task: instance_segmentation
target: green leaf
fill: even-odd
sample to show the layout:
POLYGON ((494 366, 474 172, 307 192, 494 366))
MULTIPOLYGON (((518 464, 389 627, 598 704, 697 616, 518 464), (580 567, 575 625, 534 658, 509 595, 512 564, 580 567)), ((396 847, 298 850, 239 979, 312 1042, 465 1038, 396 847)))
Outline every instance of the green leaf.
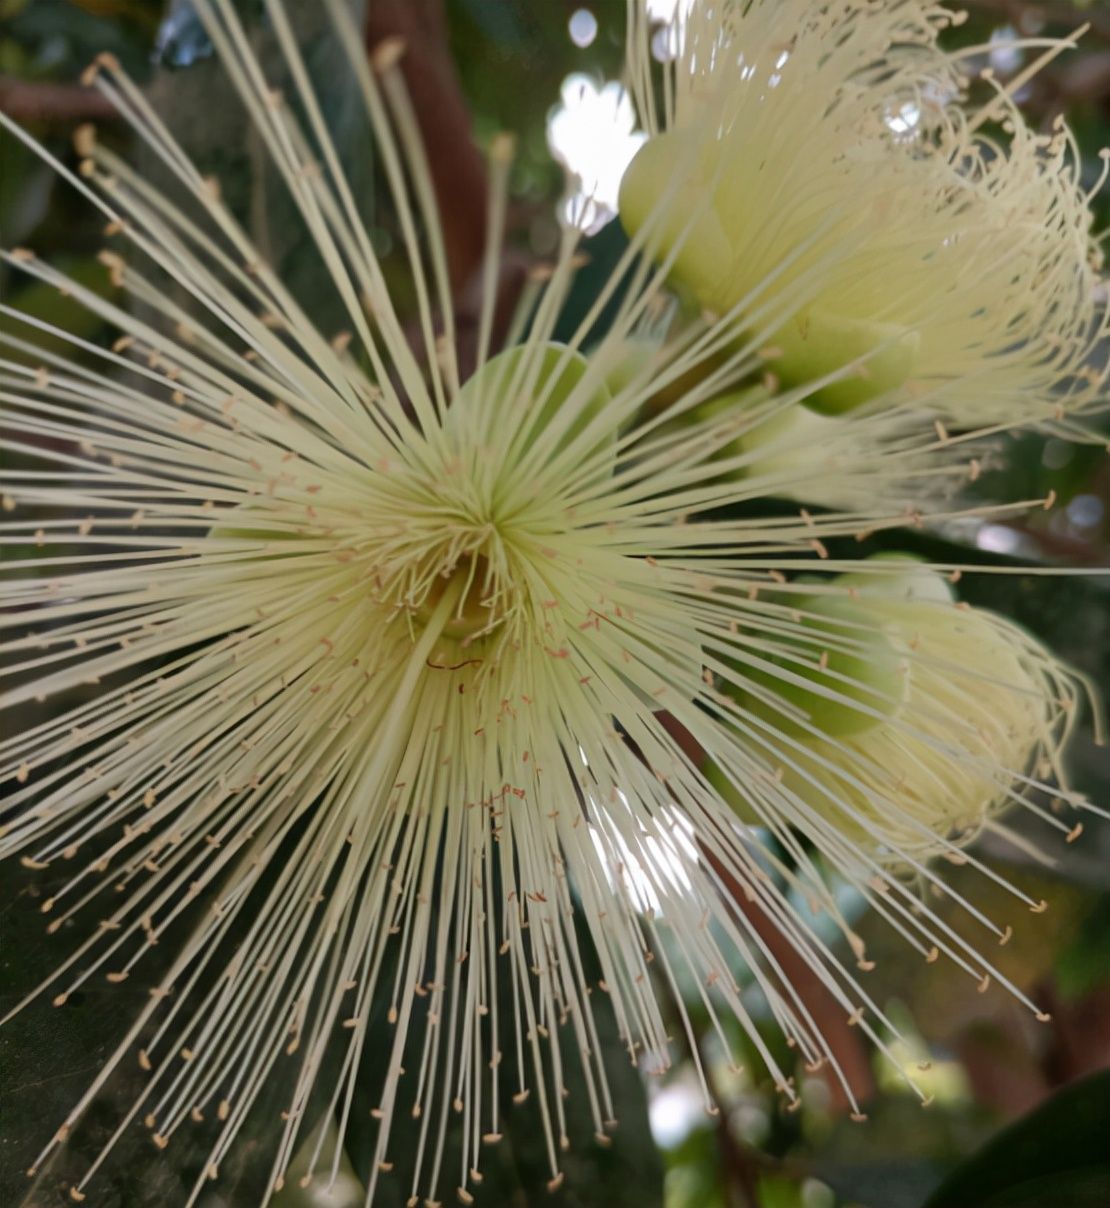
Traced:
POLYGON ((946 1179, 921 1208, 1078 1208, 1104 1208, 1110 1200, 1110 1149, 1107 1145, 1107 1132, 1110 1121, 1110 1072, 1103 1072, 1069 1086, 992 1139, 983 1149, 946 1179))
POLYGON ((1105 894, 1093 904, 1090 914, 1085 918, 1073 940, 1059 954, 1056 965, 1056 975, 1059 991, 1064 998, 1073 1002, 1110 981, 1110 894, 1105 894))
MULTIPOLYGON (((30 319, 48 322, 71 335, 88 339, 94 337, 102 329, 103 321, 82 303, 53 285, 33 279, 24 279, 25 283, 10 298, 13 308, 30 319)), ((70 340, 35 329, 14 316, 5 315, 0 320, 0 333, 31 341, 44 351, 65 355, 73 354, 70 340)), ((54 262, 77 284, 105 297, 113 294, 107 271, 94 257, 80 260, 54 262)), ((5 347, 5 355, 26 364, 39 364, 39 357, 5 347)))

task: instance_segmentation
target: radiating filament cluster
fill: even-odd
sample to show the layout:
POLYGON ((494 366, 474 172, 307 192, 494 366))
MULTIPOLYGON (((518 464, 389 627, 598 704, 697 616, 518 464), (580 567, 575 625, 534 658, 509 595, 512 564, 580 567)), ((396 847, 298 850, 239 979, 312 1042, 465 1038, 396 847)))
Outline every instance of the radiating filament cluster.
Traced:
MULTIPOLYGON (((409 1204, 480 1200, 482 1154, 502 1137, 514 1104, 537 1103, 554 1189, 561 1183, 569 1113, 587 1113, 601 1144, 612 1126, 611 1062, 664 1070, 676 1049, 671 1001, 681 985, 720 1023, 734 1019, 789 1101, 805 1071, 828 1075, 863 1114, 807 999, 783 974, 785 952, 811 969, 830 1002, 882 1051, 898 1036, 868 978, 875 966, 842 909, 844 884, 926 960, 950 959, 981 987, 998 981, 1037 1016, 1044 1013, 994 966, 988 949, 1016 931, 957 894, 960 928, 934 909, 950 861, 1002 880, 970 842, 984 832, 1013 837, 1005 809, 1030 810, 1070 840, 1090 805, 1067 788, 1061 756, 1086 690, 1031 634, 957 599, 965 566, 866 556, 870 537, 1013 512, 1031 501, 973 502, 966 494, 1004 431, 1033 422, 1069 429, 1106 399, 1090 354, 1107 327, 1070 134, 1030 132, 1005 87, 969 106, 964 63, 937 48, 945 10, 916 0, 694 4, 676 36, 677 56, 660 71, 640 7, 630 6, 628 80, 649 138, 626 178, 620 209, 631 243, 567 336, 563 319, 580 260, 576 231, 528 278, 503 348, 493 338, 511 146, 495 140, 475 366, 462 364, 435 190, 393 42, 367 55, 346 3, 325 3, 374 133, 413 304, 403 315, 365 228, 282 0, 266 0, 264 25, 282 60, 281 89, 268 79, 232 0, 196 0, 210 38, 345 310, 348 331, 322 332, 140 91, 106 55, 89 72, 168 175, 162 189, 82 129, 76 173, 1 117, 106 219, 105 268, 130 301, 117 303, 19 248, 2 253, 9 266, 80 301, 118 334, 101 347, 7 306, 0 379, 12 468, 5 477, 7 708, 27 711, 31 723, 0 742, 5 850, 44 880, 43 918, 59 963, 18 1009, 70 1008, 82 986, 138 982, 148 992, 119 1027, 118 1044, 31 1164, 31 1176, 91 1199, 123 1134, 144 1127, 168 1161, 195 1136, 204 1155, 182 1202, 197 1203, 259 1112, 268 1113, 265 1197, 294 1179, 330 1185, 354 1119, 377 1129, 364 1194, 400 1178, 409 1204), (127 1069, 142 1078, 96 1157, 83 1165, 64 1144, 127 1069), (798 1068, 776 1058, 756 1018, 755 998, 787 1035, 798 1068), (625 1052, 604 1052, 596 1019, 612 1016, 625 1052), (585 1079, 584 1101, 564 1099, 570 1068, 585 1079), (393 1133, 403 1117, 416 1141, 400 1153, 393 1133)), ((1006 885, 1016 913, 1045 905, 1006 885)))

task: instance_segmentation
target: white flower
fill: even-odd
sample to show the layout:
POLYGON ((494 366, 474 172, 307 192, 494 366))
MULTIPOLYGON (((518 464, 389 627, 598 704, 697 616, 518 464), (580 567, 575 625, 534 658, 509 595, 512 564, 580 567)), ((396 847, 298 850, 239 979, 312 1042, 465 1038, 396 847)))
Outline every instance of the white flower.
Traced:
POLYGON ((1006 833, 996 815, 1017 801, 1030 806, 1038 783, 1053 772, 1061 732, 1071 726, 1068 691, 1055 664, 1029 635, 996 615, 958 604, 943 577, 925 567, 903 562, 888 567, 885 580, 872 574, 845 574, 803 596, 788 596, 791 623, 784 623, 776 655, 769 665, 762 647, 754 668, 732 657, 727 664, 724 681, 748 710, 779 725, 796 741, 783 744, 783 782, 806 813, 805 826, 821 833, 820 850, 857 847, 919 870, 931 856, 955 854, 987 827, 1006 833))
POLYGON ((937 48, 937 31, 956 17, 922 0, 839 0, 818 6, 805 0, 725 0, 695 6, 684 20, 682 47, 660 101, 651 93, 647 30, 635 42, 641 118, 653 134, 628 169, 620 195, 621 220, 711 312, 732 317, 739 330, 766 342, 766 361, 787 385, 811 383, 810 406, 834 414, 880 399, 889 406, 911 398, 965 428, 1020 421, 1048 421, 1106 406, 1106 371, 1094 368, 1093 352, 1110 331, 1110 309, 1097 290, 1102 256, 1089 232, 1091 217, 1074 140, 1061 122, 1048 137, 1029 129, 1008 92, 999 87, 977 108, 964 104, 961 64, 937 48), (661 105, 666 110, 661 130, 654 119, 661 105))
MULTIPOLYGON (((528 295, 517 345, 490 356, 492 287, 484 299, 476 374, 460 382, 433 191, 390 44, 377 51, 371 71, 342 0, 328 0, 372 118, 406 244, 420 332, 414 352, 355 209, 279 1, 267 5, 305 127, 265 81, 229 0, 199 7, 350 317, 351 341, 327 342, 111 58, 95 75, 176 178, 179 196, 163 193, 85 133, 80 176, 54 167, 102 209, 122 243, 105 260, 151 321, 113 305, 22 251, 5 259, 77 298, 121 332, 111 350, 71 341, 91 362, 3 336, 21 355, 0 368, 17 466, 8 477, 9 542, 32 553, 11 563, 3 616, 16 673, 2 704, 51 703, 49 717, 0 742, 0 774, 9 790, 3 850, 69 872, 43 904, 50 933, 71 922, 88 936, 36 993, 61 1006, 86 981, 148 979, 149 998, 120 1028, 120 1043, 33 1166, 66 1139, 120 1062, 137 1062, 149 1080, 120 1127, 142 1120, 160 1148, 204 1118, 210 1157, 188 1203, 196 1203, 266 1087, 279 1086, 288 1106, 273 1139, 273 1188, 306 1152, 304 1178, 331 1179, 366 1045, 387 1050, 367 1196, 390 1174, 390 1127, 402 1111, 420 1119, 410 1194, 472 1196, 484 1141, 501 1133, 502 1055, 518 1054, 517 1097, 536 1092, 555 1186, 568 1111, 587 1112, 602 1136, 611 1110, 591 1004, 606 994, 628 1052, 668 1053, 669 1030, 651 980, 681 975, 746 1029, 787 1097, 792 1078, 760 1041, 739 988, 746 969, 806 1063, 831 1057, 806 1008, 765 962, 769 925, 815 969, 846 1013, 880 1046, 890 1029, 871 998, 790 905, 795 888, 836 920, 835 877, 847 877, 920 947, 922 935, 977 979, 994 973, 989 960, 942 928, 887 858, 903 845, 893 829, 883 859, 829 818, 860 813, 850 788, 839 806, 809 806, 778 771, 799 750, 794 728, 739 705, 725 689, 740 665, 782 678, 782 652, 805 630, 780 593, 815 594, 800 572, 890 573, 829 559, 826 542, 902 521, 897 511, 745 515, 767 492, 801 492, 809 466, 736 475, 735 420, 711 416, 683 431, 645 405, 720 350, 721 331, 709 327, 610 389, 631 334, 657 299, 659 279, 641 278, 604 334, 584 326, 566 346, 551 336, 573 274, 574 234, 528 295), (733 804, 770 826, 796 862, 782 868, 734 814, 733 804), (156 979, 144 957, 188 920, 192 928, 156 979), (148 273, 151 262, 194 297, 204 317, 186 313, 148 273), (582 1067, 588 1099, 566 1106, 559 1073, 570 1062, 582 1067), (586 983, 576 920, 595 946, 604 985, 586 983), (726 791, 713 787, 679 733, 713 758, 726 791), (444 1149, 447 1113, 461 1116, 461 1151, 444 1149), (387 1031, 368 1035, 372 1007, 386 1001, 387 1031), (339 1049, 339 1076, 321 1080, 323 1054, 339 1049), (824 846, 820 863, 801 848, 799 833, 824 846), (497 1003, 507 984, 516 1008, 507 1019, 497 1003), (726 878, 743 889, 743 903, 720 892, 726 878), (437 339, 433 299, 448 325, 437 339)), ((1059 669, 1016 684, 991 667, 968 667, 962 685, 1035 698, 1038 718, 1070 709, 1074 687, 1059 669)), ((943 756, 996 786, 1024 773, 1028 745, 976 747, 945 741, 943 756)), ((754 357, 743 349, 720 360, 672 410, 691 410, 752 373, 754 357)), ((485 282, 495 282, 504 193, 494 193, 485 282)), ((855 673, 812 691, 858 713, 855 673)), ((863 473, 872 420, 846 418, 865 452, 837 472, 863 473)), ((91 1197, 114 1136, 69 1194, 91 1197)), ((838 777, 863 776, 872 756, 843 750, 838 777)), ((506 143, 493 146, 504 190, 506 143)), ((886 787, 912 818, 918 802, 886 787)), ((1036 740, 1055 749, 1048 719, 1036 740)))

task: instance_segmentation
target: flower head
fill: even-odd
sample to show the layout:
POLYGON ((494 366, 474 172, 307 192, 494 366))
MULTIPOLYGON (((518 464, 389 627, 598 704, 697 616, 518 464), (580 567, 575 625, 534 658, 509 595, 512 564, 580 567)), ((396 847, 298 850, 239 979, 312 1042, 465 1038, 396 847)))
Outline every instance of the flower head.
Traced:
MULTIPOLYGON (((961 63, 939 50, 936 34, 956 17, 921 0, 877 4, 855 0, 816 5, 800 0, 696 5, 681 24, 680 52, 670 71, 662 129, 655 129, 656 100, 643 84, 640 106, 654 132, 624 175, 620 219, 643 238, 701 305, 765 340, 767 363, 786 384, 811 383, 809 406, 835 414, 881 398, 887 405, 910 396, 965 428, 1024 420, 1048 420, 1105 403, 1106 374, 1091 367, 1092 352, 1110 328, 1110 308, 1097 290, 1101 255, 1088 232, 1091 220, 1074 141, 1061 123, 1049 137, 1028 129, 1008 90, 994 84, 985 103, 968 106, 961 63)), ((646 65, 633 78, 651 79, 646 65)))
POLYGON ((782 745, 783 784, 805 804, 812 828, 828 827, 822 848, 847 841, 882 858, 918 864, 967 844, 1039 780, 1054 772, 1061 733, 1070 727, 1068 693, 1054 664, 1028 635, 994 614, 959 605, 944 578, 926 567, 899 560, 886 578, 851 572, 814 587, 812 596, 787 596, 791 614, 770 664, 762 648, 755 667, 731 659, 728 685, 748 711, 772 721, 799 742, 782 745))
MULTIPOLYGON (((767 494, 801 494, 812 467, 786 456, 765 472, 740 443, 736 416, 708 414, 686 427, 648 405, 655 392, 713 364, 672 411, 689 411, 754 372, 745 350, 711 361, 732 333, 702 329, 612 387, 630 337, 659 295, 660 277, 635 265, 611 328, 552 337, 574 270, 575 234, 527 292, 509 349, 490 351, 507 145, 497 140, 477 370, 460 375, 433 191, 391 46, 367 64, 343 3, 328 0, 372 121, 402 230, 418 315, 414 350, 355 208, 280 2, 266 6, 305 122, 268 86, 229 0, 197 5, 350 316, 351 337, 329 342, 302 310, 116 63, 103 59, 95 78, 174 174, 180 196, 165 194, 85 133, 81 174, 55 167, 105 213, 122 243, 105 261, 149 318, 119 308, 22 251, 8 262, 72 294, 121 331, 111 350, 71 341, 92 363, 4 335, 21 356, 2 364, 17 469, 7 499, 13 543, 35 548, 5 589, 16 677, 2 703, 55 702, 58 710, 0 745, 0 773, 10 784, 4 850, 63 873, 43 905, 50 933, 84 924, 87 937, 39 990, 61 1008, 84 982, 148 978, 149 995, 33 1170, 74 1128, 120 1062, 136 1062, 147 1080, 120 1127, 142 1120, 163 1149, 184 1129, 202 1128, 208 1157, 188 1203, 218 1170, 267 1086, 285 1096, 269 1186, 277 1189, 307 1143, 307 1177, 335 1178, 335 1134, 347 1125, 368 1046, 388 1052, 371 1098, 378 1131, 366 1194, 392 1170, 391 1126, 402 1111, 420 1121, 409 1195, 453 1187, 469 1202, 484 1142, 500 1136, 505 1096, 537 1095, 555 1185, 567 1126, 561 1071, 581 1066, 593 1127, 603 1137, 611 1108, 591 1000, 606 994, 628 1052, 666 1064, 670 1038, 651 979, 689 979, 747 1030, 787 1097, 793 1085, 752 1024, 740 982, 750 975, 805 1062, 827 1064, 831 1048, 768 955, 767 927, 817 971, 836 1003, 880 1046, 891 1029, 852 970, 843 967, 792 904, 796 890, 835 919, 861 962, 863 950, 836 907, 835 879, 845 876, 920 948, 923 937, 978 979, 993 971, 974 944, 940 928, 902 869, 943 890, 920 857, 959 844, 936 819, 937 769, 971 771, 955 822, 1030 775, 1029 759, 1059 742, 1057 718, 1074 704, 1074 682, 1032 643, 987 620, 997 657, 963 660, 968 640, 920 601, 858 591, 860 613, 881 636, 859 640, 860 620, 810 599, 853 596, 855 585, 906 571, 830 557, 829 543, 903 521, 899 509, 752 512, 767 494), (1013 739, 976 740, 951 715, 984 685, 1013 739), (186 311, 148 273, 151 262, 194 296, 201 313, 186 311), (874 778, 880 735, 900 753, 899 777, 874 778), (604 975, 591 985, 579 949, 585 932, 604 975), (450 1114, 462 1118, 458 1153, 444 1144, 450 1114), (795 701, 777 704, 769 680, 791 684, 795 701), (815 645, 839 650, 826 666, 806 660, 815 645), (965 665, 949 690, 943 666, 953 657, 965 665)), ((874 418, 848 416, 863 452, 853 465, 847 440, 836 473, 863 472, 874 418)), ((952 462, 930 439, 903 452, 948 475, 952 462)), ((120 1134, 70 1189, 81 1200, 120 1134)))

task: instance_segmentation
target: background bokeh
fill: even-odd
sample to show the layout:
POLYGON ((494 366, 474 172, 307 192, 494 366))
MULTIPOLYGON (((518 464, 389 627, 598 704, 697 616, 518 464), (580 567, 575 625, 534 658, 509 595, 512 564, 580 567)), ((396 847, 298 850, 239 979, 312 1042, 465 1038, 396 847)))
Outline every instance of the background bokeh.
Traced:
MULTIPOLYGON (((855 923, 878 961, 885 1004, 909 1037, 895 1057, 908 1065, 932 1060, 924 1079, 936 1101, 923 1111, 889 1065, 873 1062, 851 1030, 838 1028, 841 1056, 866 1102, 867 1123, 851 1122, 843 1099, 818 1078, 804 1083, 801 1110, 785 1113, 753 1054, 741 1072, 725 1062, 706 1018, 693 1017, 713 1111, 710 1115, 689 1054, 642 1093, 638 1077, 616 1080, 622 1124, 615 1158, 584 1149, 557 1198, 543 1192, 542 1161, 526 1126, 510 1131, 511 1153, 482 1204, 665 1205, 672 1208, 920 1208, 933 1189, 1002 1127, 1047 1102, 1059 1088, 1110 1064, 1110 826, 1092 824, 1080 842, 1066 849, 1043 828, 1021 821, 1029 852, 984 842, 984 854, 1029 895, 1052 902, 1047 914, 1024 917, 999 966, 1053 1016, 1038 1026, 1001 991, 982 993, 954 970, 923 964, 862 914, 855 923)), ((413 89, 439 190, 453 199, 444 221, 452 276, 464 321, 481 246, 486 181, 479 148, 504 129, 518 138, 503 292, 509 306, 517 279, 555 247, 560 211, 578 213, 591 226, 590 259, 575 296, 582 306, 623 245, 618 224, 606 224, 606 200, 635 136, 619 97, 625 0, 371 0, 368 38, 399 32, 409 42, 413 89), (552 148, 580 174, 578 198, 552 148)), ((17 117, 64 162, 74 164, 70 135, 80 122, 95 121, 106 139, 128 146, 123 126, 77 78, 96 53, 110 50, 151 89, 182 140, 242 211, 255 237, 327 328, 333 304, 235 106, 225 103, 203 33, 186 0, 0 0, 0 108, 17 117)), ((1091 572, 1077 576, 967 574, 961 586, 965 598, 1012 615, 1105 688, 1110 685, 1110 466, 1105 446, 1030 435, 1011 440, 984 491, 1009 499, 1055 500, 1003 522, 918 533, 902 546, 950 560, 977 560, 988 566, 1037 564, 1091 572)), ((1030 122, 1047 129, 1063 113, 1083 150, 1092 187, 1100 148, 1110 144, 1110 4, 966 0, 971 19, 951 36, 1007 79, 1031 61, 1020 38, 1088 28, 1077 50, 1056 59, 1019 91, 1030 122)), ((6 1078, 10 1107, 0 1163, 16 1197, 27 1191, 13 1174, 89 1075, 113 1011, 106 996, 71 1017, 31 1019, 8 1040, 6 1078)), ((103 226, 87 205, 14 139, 0 137, 0 241, 7 247, 26 243, 85 285, 110 294, 108 275, 97 260, 103 226)), ((373 150, 341 75, 327 85, 324 104, 359 190, 366 221, 401 297, 406 288, 389 207, 377 190, 373 150)), ((5 921, 4 998, 9 1002, 55 959, 27 902, 38 892, 28 877, 5 921)), ((94 341, 110 334, 73 301, 0 271, 2 301, 94 341)), ((1075 783, 1095 800, 1110 801, 1108 754, 1092 742, 1090 717, 1071 757, 1075 783)), ((1004 1201, 1057 1206, 1110 1204, 1110 1173, 1095 1164, 1070 1194, 1055 1183, 1051 1198, 1004 1201)), ((131 1158, 140 1177, 115 1195, 121 1206, 177 1202, 173 1186, 144 1175, 156 1155, 146 1147, 131 1158)), ((309 12, 304 27, 309 62, 325 75, 329 49, 309 12)), ((1110 189, 1093 198, 1100 230, 1110 225, 1110 189)), ((1077 1130, 1104 1099, 1067 1107, 1077 1130)), ((206 1204, 253 1202, 227 1190, 212 1192, 206 1204)), ((651 0, 662 22, 675 1, 651 0)), ((291 1194, 282 1202, 344 1204, 291 1194)), ((732 1040, 740 1052, 751 1046, 736 1028, 732 1040)), ((0 331, 16 331, 14 321, 0 314, 0 331)), ((768 1043, 781 1047, 768 1021, 768 1043)))

